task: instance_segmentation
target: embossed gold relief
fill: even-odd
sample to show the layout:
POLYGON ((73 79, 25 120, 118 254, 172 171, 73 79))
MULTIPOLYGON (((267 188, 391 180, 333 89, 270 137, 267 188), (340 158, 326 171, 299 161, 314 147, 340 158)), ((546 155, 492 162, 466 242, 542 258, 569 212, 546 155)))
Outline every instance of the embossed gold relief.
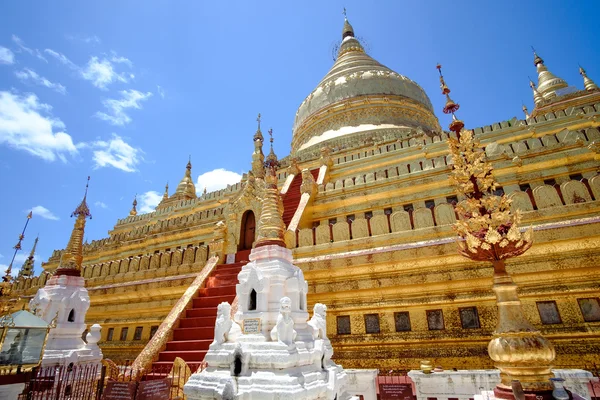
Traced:
POLYGON ((259 220, 257 238, 255 243, 255 247, 266 245, 271 245, 275 244, 284 247, 286 246, 284 238, 285 230, 285 226, 282 218, 283 208, 277 185, 276 168, 276 164, 271 164, 266 169, 266 173, 265 180, 266 188, 259 220))

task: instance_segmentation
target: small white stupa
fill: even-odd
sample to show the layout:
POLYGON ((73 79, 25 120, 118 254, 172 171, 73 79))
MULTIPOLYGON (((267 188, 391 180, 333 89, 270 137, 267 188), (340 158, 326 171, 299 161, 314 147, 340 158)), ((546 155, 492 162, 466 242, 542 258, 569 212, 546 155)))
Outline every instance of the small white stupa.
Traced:
POLYGON ((326 307, 321 304, 315 304, 313 317, 309 320, 307 309, 307 284, 300 268, 292 264, 292 252, 285 247, 281 204, 275 173, 277 161, 274 155, 267 157, 266 185, 256 244, 250 255, 251 262, 245 265, 239 274, 239 283, 236 288, 239 308, 232 320, 230 312, 232 307, 227 303, 221 303, 218 307, 214 341, 210 346, 205 359, 208 365, 204 371, 192 375, 184 388, 184 392, 189 400, 219 399, 223 400, 238 399, 242 400, 307 399, 345 400, 350 398, 345 391, 346 374, 343 369, 331 360, 333 350, 326 332, 326 307))
POLYGON ((100 339, 100 325, 94 323, 86 337, 87 343, 83 341, 82 335, 86 327, 85 318, 90 302, 84 279, 81 275, 82 259, 82 248, 86 218, 91 216, 86 200, 88 185, 86 185, 86 191, 83 199, 72 215, 77 217, 70 239, 61 256, 60 264, 55 273, 48 281, 44 287, 39 289, 29 304, 30 310, 48 323, 55 322, 56 326, 50 330, 42 360, 42 366, 99 363, 102 359, 103 355, 97 343, 100 339))

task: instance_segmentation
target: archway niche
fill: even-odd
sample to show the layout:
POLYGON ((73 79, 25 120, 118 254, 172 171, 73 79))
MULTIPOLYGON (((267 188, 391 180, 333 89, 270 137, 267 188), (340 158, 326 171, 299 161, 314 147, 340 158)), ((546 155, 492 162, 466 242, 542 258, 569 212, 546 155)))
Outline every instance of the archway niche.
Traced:
POLYGON ((252 210, 248 210, 244 212, 241 222, 240 238, 239 243, 238 250, 248 250, 252 249, 252 246, 255 239, 256 223, 254 212, 252 210))

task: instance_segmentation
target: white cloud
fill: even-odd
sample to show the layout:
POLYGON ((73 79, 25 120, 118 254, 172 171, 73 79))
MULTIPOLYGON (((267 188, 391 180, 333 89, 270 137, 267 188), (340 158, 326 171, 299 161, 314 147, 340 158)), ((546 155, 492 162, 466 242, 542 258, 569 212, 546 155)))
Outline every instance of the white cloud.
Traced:
POLYGON ((160 96, 160 97, 164 99, 166 94, 163 88, 159 85, 157 85, 157 91, 160 96))
POLYGON ((34 71, 28 68, 26 68, 21 71, 16 71, 15 74, 21 81, 30 81, 36 84, 41 85, 54 90, 62 94, 66 94, 66 88, 62 85, 58 83, 54 83, 43 77, 39 75, 34 71))
POLYGON ((139 201, 138 202, 139 207, 138 208, 138 213, 148 213, 153 211, 162 199, 162 195, 155 191, 148 191, 138 196, 139 201))
MULTIPOLYGON (((114 62, 115 63, 119 63, 126 64, 129 68, 133 67, 133 63, 127 58, 126 57, 118 56, 113 50, 111 53, 111 57, 110 61, 114 62)), ((130 76, 133 78, 133 75, 130 76)))
POLYGON ((106 86, 114 82, 128 82, 128 78, 125 74, 116 72, 111 61, 105 58, 101 60, 97 57, 93 55, 90 59, 86 67, 81 70, 81 74, 84 79, 91 81, 93 85, 101 89, 106 89, 106 86))
POLYGON ((28 213, 31 211, 34 217, 38 216, 49 220, 59 220, 59 218, 46 208, 44 206, 38 205, 29 210, 25 211, 28 213))
POLYGON ((55 58, 63 64, 74 70, 79 70, 79 67, 63 54, 55 51, 51 49, 45 49, 44 52, 50 55, 55 58))
POLYGON ((23 41, 17 36, 13 34, 12 39, 22 52, 23 51, 24 51, 31 55, 36 57, 46 62, 47 62, 47 60, 38 49, 32 49, 26 46, 25 45, 23 41))
POLYGON ((106 204, 100 201, 97 201, 93 204, 96 206, 100 208, 106 209, 109 207, 106 204))
POLYGON ((5 47, 0 46, 0 64, 13 64, 14 62, 14 56, 13 52, 9 49, 5 47))
POLYGON ((196 186, 197 193, 201 194, 206 186, 207 191, 209 192, 225 188, 229 184, 234 184, 241 181, 242 175, 239 174, 232 171, 225 170, 224 168, 219 168, 202 174, 198 176, 196 186))
POLYGON ((4 257, 1 253, 0 256, 0 258, 3 258, 4 257))
POLYGON ((80 35, 66 35, 66 38, 72 41, 79 41, 83 42, 87 44, 97 44, 101 43, 101 41, 99 37, 95 35, 90 36, 80 35))
POLYGON ((141 149, 133 147, 127 143, 119 136, 113 133, 112 138, 107 141, 97 141, 92 143, 91 145, 93 149, 93 159, 95 163, 94 168, 98 168, 110 166, 126 172, 132 172, 136 171, 136 166, 143 158, 141 149))
POLYGON ((120 91, 121 99, 108 99, 103 101, 104 107, 108 109, 110 113, 98 112, 94 115, 99 118, 108 122, 113 125, 121 126, 131 122, 131 119, 128 114, 124 111, 129 108, 137 109, 141 109, 141 102, 152 96, 152 92, 143 93, 136 90, 129 89, 127 90, 120 91))
POLYGON ((58 119, 50 116, 51 106, 39 102, 37 97, 33 93, 22 96, 5 91, 0 91, 0 144, 6 144, 14 148, 27 151, 32 154, 48 161, 54 161, 57 157, 66 163, 65 153, 76 154, 78 150, 74 144, 71 136, 64 132, 65 125, 58 119))

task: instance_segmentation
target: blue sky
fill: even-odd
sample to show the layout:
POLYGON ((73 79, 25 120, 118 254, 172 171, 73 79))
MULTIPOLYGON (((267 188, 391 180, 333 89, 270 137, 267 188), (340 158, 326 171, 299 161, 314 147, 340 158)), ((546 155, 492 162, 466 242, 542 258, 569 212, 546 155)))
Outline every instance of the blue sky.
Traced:
MULTIPOLYGON (((383 64, 421 84, 439 111, 445 100, 439 93, 436 63, 441 62, 454 99, 462 104, 459 114, 470 128, 522 116, 521 101, 533 109, 528 77, 536 78, 530 46, 534 46, 552 72, 581 89, 578 62, 586 68, 589 76, 600 83, 600 49, 597 30, 598 2, 530 1, 481 2, 351 1, 258 2, 152 1, 19 1, 0 4, 0 219, 0 264, 8 264, 28 210, 34 209, 17 268, 28 253, 36 234, 40 234, 36 267, 67 242, 74 221, 69 216, 82 197, 87 175, 92 175, 88 200, 93 216, 85 231, 89 240, 105 237, 118 218, 127 216, 136 192, 142 208, 148 210, 168 180, 173 190, 181 178, 189 155, 192 159, 194 179, 205 172, 197 189, 233 180, 250 168, 256 113, 263 113, 263 130, 273 127, 276 153, 282 157, 289 153, 293 120, 297 107, 332 66, 331 48, 340 40, 344 6, 357 35, 365 40, 370 54, 383 64)), ((438 112, 443 127, 449 118, 438 112)))

